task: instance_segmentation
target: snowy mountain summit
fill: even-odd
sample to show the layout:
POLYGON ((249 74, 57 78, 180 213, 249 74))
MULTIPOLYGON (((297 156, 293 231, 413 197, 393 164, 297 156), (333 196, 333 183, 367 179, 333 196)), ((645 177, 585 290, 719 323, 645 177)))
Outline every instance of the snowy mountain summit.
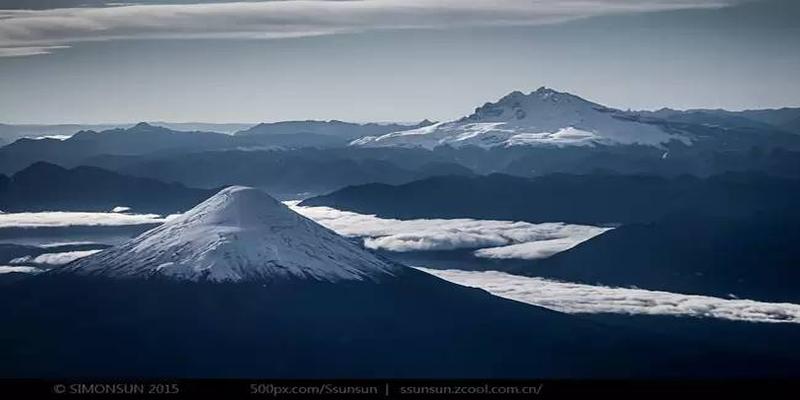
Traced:
POLYGON ((425 127, 378 136, 365 137, 352 142, 351 145, 370 147, 421 147, 431 149, 445 144, 453 147, 472 146, 485 147, 529 145, 534 146, 568 146, 636 144, 657 146, 676 139, 687 142, 687 138, 666 132, 658 126, 621 118, 622 111, 600 105, 571 94, 542 87, 528 94, 516 91, 509 94, 494 103, 487 103, 475 110, 473 114, 454 121, 440 123, 425 127))
POLYGON ((82 275, 105 276, 118 278, 137 277, 169 277, 181 280, 224 282, 247 281, 261 281, 291 278, 334 282, 344 280, 374 280, 391 275, 399 267, 364 249, 360 245, 333 232, 298 214, 260 190, 233 185, 223 190, 187 212, 125 243, 82 259, 66 266, 62 270, 82 275))

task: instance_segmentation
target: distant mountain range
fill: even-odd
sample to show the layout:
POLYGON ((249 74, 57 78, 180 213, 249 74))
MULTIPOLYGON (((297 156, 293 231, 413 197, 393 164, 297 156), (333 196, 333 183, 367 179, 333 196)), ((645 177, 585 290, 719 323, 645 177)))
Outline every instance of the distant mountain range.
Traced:
POLYGON ((357 124, 338 121, 293 121, 259 124, 231 135, 205 131, 185 132, 143 123, 130 127, 99 131, 81 131, 69 138, 21 139, 0 149, 0 173, 12 174, 40 160, 69 168, 89 164, 122 173, 211 189, 226 184, 257 186, 281 197, 323 193, 347 186, 374 182, 398 184, 435 175, 500 173, 528 177, 557 173, 581 174, 612 173, 674 177, 687 174, 703 177, 734 171, 756 171, 783 177, 800 178, 800 135, 791 128, 800 109, 759 110, 736 112, 709 110, 638 112, 612 109, 571 94, 543 88, 530 93, 514 92, 493 103, 488 103, 460 120, 434 124, 427 120, 414 125, 392 124, 357 124))
MULTIPOLYGON (((136 123, 100 124, 0 124, 0 144, 8 144, 20 138, 43 138, 48 137, 64 139, 80 131, 101 131, 115 129, 125 129, 133 127, 136 123)), ((158 121, 149 123, 177 131, 206 131, 230 134, 250 127, 254 124, 238 123, 213 123, 191 122, 166 122, 158 121)))
POLYGON ((331 191, 347 186, 374 182, 403 183, 438 175, 452 174, 459 175, 472 175, 472 171, 468 168, 432 154, 421 154, 415 151, 390 151, 385 153, 344 148, 340 149, 301 149, 290 151, 262 151, 246 150, 214 151, 185 154, 179 157, 99 157, 85 162, 126 174, 157 179, 169 182, 179 182, 192 187, 212 188, 232 184, 256 186, 282 198, 300 198, 331 191))
POLYGON ((380 132, 409 127, 396 124, 355 124, 336 121, 299 121, 270 124, 261 124, 233 135, 200 131, 178 131, 145 123, 140 123, 128 128, 117 128, 101 131, 80 131, 68 137, 22 138, 0 149, 0 172, 15 172, 37 161, 44 161, 70 167, 83 164, 89 158, 101 156, 118 156, 125 157, 145 155, 171 157, 181 154, 203 151, 242 150, 280 150, 310 148, 327 148, 344 147, 352 137, 360 132, 380 132))
MULTIPOLYGON (((305 121, 286 121, 256 124, 248 123, 215 123, 150 121, 145 124, 166 128, 174 131, 197 132, 211 132, 246 136, 251 135, 277 135, 306 136, 310 138, 320 136, 339 139, 334 143, 343 145, 350 140, 370 135, 378 135, 402 130, 413 129, 433 124, 428 119, 415 124, 385 123, 353 123, 334 120, 327 121, 313 120, 305 121)), ((0 123, 0 145, 6 145, 23 138, 36 139, 48 138, 65 140, 77 132, 86 131, 98 132, 119 129, 129 129, 135 127, 137 123, 79 124, 6 124, 0 123)))
POLYGON ((371 135, 379 135, 399 131, 424 127, 434 124, 432 121, 424 120, 416 124, 406 124, 388 123, 384 124, 372 123, 360 124, 344 122, 335 120, 327 121, 310 121, 288 121, 269 123, 262 123, 236 133, 241 136, 264 135, 319 135, 335 137, 347 141, 371 135))
MULTIPOLYGON (((418 147, 431 149, 442 146, 458 147, 473 146, 487 148, 521 146, 553 147, 611 145, 640 145, 662 147, 671 143, 690 146, 696 142, 709 140, 707 136, 698 134, 695 130, 673 124, 679 123, 726 129, 756 129, 772 135, 780 135, 781 132, 799 134, 800 109, 763 110, 739 112, 730 112, 722 110, 691 110, 687 111, 663 110, 656 112, 627 112, 607 107, 584 99, 575 95, 543 87, 526 95, 516 90, 493 103, 486 103, 471 114, 460 119, 419 128, 363 138, 353 141, 352 145, 374 147, 418 147)), ((717 140, 725 140, 724 133, 717 140)))
MULTIPOLYGON (((733 171, 758 171, 777 176, 800 177, 800 151, 794 150, 790 142, 755 141, 756 134, 729 130, 730 135, 720 146, 680 145, 666 149, 650 146, 588 146, 542 147, 519 146, 485 149, 477 147, 438 147, 431 151, 425 149, 388 147, 368 148, 354 146, 342 147, 341 138, 320 134, 227 135, 204 132, 180 132, 140 123, 137 127, 99 132, 82 132, 67 140, 49 139, 23 139, 0 149, 0 171, 10 175, 40 160, 70 168, 82 165, 90 165, 126 174, 210 189, 229 184, 240 184, 260 187, 282 197, 296 197, 303 193, 318 194, 336 190, 346 186, 373 183, 399 184, 437 175, 501 172, 521 176, 537 176, 555 172, 590 174, 600 171, 628 174, 646 174, 671 177, 686 174, 704 176, 733 171)), ((779 137, 800 139, 800 135, 782 134, 779 137)), ((715 135, 719 128, 694 128, 710 130, 709 136, 715 135)))
POLYGON ((773 129, 800 134, 800 108, 789 108, 756 110, 730 111, 719 109, 702 109, 678 110, 664 108, 659 110, 650 112, 646 111, 628 112, 629 115, 640 117, 644 120, 677 122, 733 128, 768 129, 773 129))
POLYGON ((135 155, 159 153, 172 154, 183 152, 236 147, 232 136, 213 132, 182 132, 142 123, 126 129, 120 128, 100 132, 88 131, 80 131, 65 140, 52 138, 36 139, 20 139, 9 145, 0 148, 0 171, 8 173, 24 168, 34 162, 41 161, 56 163, 63 166, 77 166, 86 158, 103 154, 131 156, 135 155))
POLYGON ((0 174, 0 210, 5 212, 66 210, 73 211, 98 211, 109 212, 117 206, 129 207, 131 212, 167 214, 185 211, 199 203, 212 194, 213 191, 189 188, 179 184, 169 184, 151 179, 126 176, 98 168, 82 166, 70 170, 51 164, 39 162, 9 177, 0 174))

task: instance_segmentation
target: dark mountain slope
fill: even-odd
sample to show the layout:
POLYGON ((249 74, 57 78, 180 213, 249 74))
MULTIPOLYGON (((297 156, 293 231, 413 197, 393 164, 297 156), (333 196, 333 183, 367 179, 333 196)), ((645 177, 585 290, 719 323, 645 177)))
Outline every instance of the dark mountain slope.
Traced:
POLYGON ((796 246, 800 239, 800 218, 796 215, 762 216, 744 219, 726 219, 681 215, 649 223, 623 226, 605 233, 566 251, 512 270, 516 274, 547 277, 561 280, 622 287, 634 286, 647 289, 727 297, 734 296, 742 298, 774 302, 800 302, 800 266, 796 263, 800 258, 800 249, 796 246))
POLYGON ((416 157, 408 152, 397 152, 389 154, 382 151, 348 151, 308 149, 289 151, 242 151, 236 150, 193 153, 175 157, 144 158, 137 160, 124 160, 105 158, 96 160, 98 164, 116 167, 117 171, 126 174, 157 179, 170 182, 180 182, 188 186, 210 188, 234 184, 260 187, 277 196, 297 198, 299 193, 323 193, 347 186, 375 182, 402 183, 441 174, 453 174, 470 175, 470 170, 455 163, 441 161, 432 155, 416 157))
POLYGON ((778 376, 795 373, 790 358, 764 356, 655 335, 590 323, 577 318, 493 297, 481 291, 456 286, 409 269, 404 274, 380 284, 352 282, 331 284, 309 281, 277 282, 273 284, 210 284, 152 280, 105 280, 35 277, 5 286, 0 294, 0 310, 9 328, 0 332, 0 376, 73 377, 218 377, 323 378, 450 377, 468 378, 615 377, 778 376))
POLYGON ((530 179, 497 174, 477 177, 436 177, 401 185, 373 184, 350 187, 325 195, 305 200, 301 205, 324 206, 394 218, 440 218, 467 217, 487 219, 520 220, 534 222, 565 222, 598 224, 652 221, 669 214, 690 212, 723 217, 728 216, 751 215, 762 210, 791 210, 800 199, 800 181, 769 177, 763 175, 742 173, 723 175, 706 179, 691 177, 666 178, 646 176, 604 175, 574 175, 556 174, 530 179))
POLYGON ((73 211, 110 211, 117 206, 126 206, 137 212, 173 213, 187 210, 211 195, 213 191, 188 188, 179 184, 169 184, 151 179, 126 176, 98 168, 81 166, 73 169, 67 169, 51 164, 39 162, 9 177, 0 177, 0 209, 7 212, 68 210, 73 211))

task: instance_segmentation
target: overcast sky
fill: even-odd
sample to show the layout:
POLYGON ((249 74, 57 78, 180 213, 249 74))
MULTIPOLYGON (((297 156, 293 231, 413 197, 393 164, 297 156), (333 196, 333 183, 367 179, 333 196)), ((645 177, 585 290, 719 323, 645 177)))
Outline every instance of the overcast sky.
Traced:
POLYGON ((486 101, 492 101, 513 90, 532 91, 542 85, 567 91, 610 106, 635 109, 672 108, 762 108, 800 105, 800 2, 791 0, 395 0, 220 2, 204 0, 146 0, 131 4, 108 6, 102 0, 0 0, 0 122, 27 123, 170 121, 255 122, 297 119, 336 119, 356 121, 414 121, 426 118, 442 120, 463 116, 486 101))

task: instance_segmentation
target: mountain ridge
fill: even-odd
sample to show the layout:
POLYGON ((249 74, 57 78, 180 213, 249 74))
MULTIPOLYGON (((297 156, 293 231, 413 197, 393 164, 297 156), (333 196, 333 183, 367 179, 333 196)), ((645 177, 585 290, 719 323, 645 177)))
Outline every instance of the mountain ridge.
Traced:
POLYGON ((325 206, 388 218, 412 219, 419 218, 465 218, 519 220, 537 223, 554 221, 583 224, 614 224, 652 221, 668 215, 700 212, 721 217, 757 215, 761 213, 777 214, 794 209, 795 202, 800 201, 800 180, 776 177, 757 173, 727 173, 706 178, 684 175, 672 178, 644 175, 593 174, 586 175, 566 174, 551 174, 530 178, 500 174, 466 177, 440 176, 398 185, 381 184, 377 183, 348 187, 325 195, 309 198, 300 203, 301 206, 325 206))
POLYGON ((356 123, 334 120, 322 121, 324 120, 283 121, 258 124, 247 129, 238 131, 234 135, 241 136, 306 134, 316 134, 335 137, 347 140, 352 140, 360 137, 378 134, 383 134, 401 130, 420 128, 434 123, 426 119, 415 124, 382 123, 356 123))
POLYGON ((91 166, 81 166, 70 169, 46 162, 37 162, 10 176, 0 175, 0 210, 7 212, 46 211, 84 211, 109 212, 115 207, 120 206, 129 207, 133 212, 167 214, 185 211, 202 201, 214 193, 212 190, 191 188, 177 183, 167 183, 153 179, 126 175, 91 166))

